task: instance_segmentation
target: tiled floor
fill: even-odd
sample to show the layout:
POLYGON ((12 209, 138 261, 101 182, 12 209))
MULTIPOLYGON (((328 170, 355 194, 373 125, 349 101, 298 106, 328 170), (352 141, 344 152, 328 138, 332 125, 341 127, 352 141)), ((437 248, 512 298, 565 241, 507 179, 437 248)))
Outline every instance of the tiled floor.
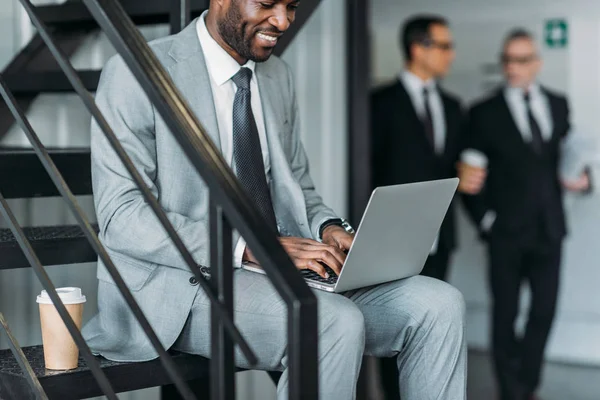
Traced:
MULTIPOLYGON (((542 387, 538 395, 544 400, 600 400, 600 367, 596 368, 548 363, 545 368, 542 387)), ((468 400, 496 400, 491 362, 487 354, 471 352, 469 356, 468 400)))

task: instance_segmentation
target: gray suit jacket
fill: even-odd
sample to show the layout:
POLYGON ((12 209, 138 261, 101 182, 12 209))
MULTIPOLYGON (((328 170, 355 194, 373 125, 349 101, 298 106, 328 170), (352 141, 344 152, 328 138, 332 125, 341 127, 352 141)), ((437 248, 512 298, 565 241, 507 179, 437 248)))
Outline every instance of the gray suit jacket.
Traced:
MULTIPOLYGON (((91 137, 93 188, 101 239, 128 286, 165 347, 170 347, 178 337, 188 317, 198 287, 189 283, 191 273, 96 123, 92 123, 91 137)), ((201 178, 187 159, 176 140, 120 57, 114 57, 105 65, 95 100, 140 173, 199 265, 209 267, 208 205, 209 193, 201 178)), ((255 71, 261 95, 272 168, 271 192, 281 235, 316 238, 321 223, 337 216, 324 205, 310 178, 307 158, 300 140, 299 115, 290 68, 278 58, 272 57, 268 62, 257 64, 255 71)), ((99 313, 85 326, 83 333, 94 352, 118 361, 139 361, 152 359, 157 356, 117 289, 101 261, 98 265, 99 292, 98 297, 99 313)), ((149 44, 217 146, 220 141, 209 77, 194 21, 180 33, 149 44)))

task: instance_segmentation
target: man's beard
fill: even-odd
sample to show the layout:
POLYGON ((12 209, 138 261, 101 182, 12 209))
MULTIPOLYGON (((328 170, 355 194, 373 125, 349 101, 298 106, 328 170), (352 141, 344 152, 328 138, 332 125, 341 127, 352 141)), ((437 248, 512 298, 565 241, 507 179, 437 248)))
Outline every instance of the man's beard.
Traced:
POLYGON ((269 57, 269 55, 261 57, 256 54, 252 51, 252 43, 253 35, 249 37, 245 37, 245 29, 247 25, 243 20, 237 1, 233 0, 223 19, 217 23, 219 33, 225 42, 237 53, 243 58, 257 62, 265 62, 269 57))

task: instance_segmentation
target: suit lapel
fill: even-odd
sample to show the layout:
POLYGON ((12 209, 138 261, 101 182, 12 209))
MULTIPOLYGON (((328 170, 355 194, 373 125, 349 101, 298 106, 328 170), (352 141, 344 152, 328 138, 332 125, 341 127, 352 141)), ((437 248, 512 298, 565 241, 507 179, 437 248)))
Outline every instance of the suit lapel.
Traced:
POLYGON ((174 42, 168 54, 177 62, 168 69, 173 80, 194 113, 213 141, 217 148, 221 149, 220 137, 209 75, 196 29, 196 19, 178 34, 178 38, 174 42))
POLYGON ((410 120, 406 122, 411 122, 414 126, 418 126, 423 132, 423 138, 424 136, 424 128, 423 123, 419 117, 417 113, 411 98, 401 81, 399 81, 398 85, 398 89, 399 103, 405 107, 407 113, 410 120))
POLYGON ((289 235, 293 236, 302 235, 310 238, 310 231, 298 232, 291 231, 295 228, 308 227, 306 208, 302 189, 296 180, 290 167, 290 162, 284 148, 281 135, 286 134, 293 134, 289 119, 291 117, 285 114, 284 99, 279 88, 280 84, 267 72, 263 64, 257 64, 255 70, 262 103, 269 154, 271 161, 271 170, 273 203, 282 235, 289 235), (289 224, 289 221, 296 221, 295 226, 289 224))
MULTIPOLYGON (((427 138, 425 133, 425 129, 422 121, 418 115, 411 98, 406 89, 400 80, 398 83, 398 102, 401 108, 405 110, 406 114, 404 114, 408 119, 406 120, 396 119, 397 123, 396 127, 399 133, 405 130, 408 132, 414 132, 418 136, 418 140, 433 154, 434 152, 431 144, 427 138), (407 129, 407 126, 412 126, 416 129, 407 129)), ((402 115, 403 113, 398 112, 397 115, 402 115)))
POLYGON ((289 123, 287 120, 283 120, 285 116, 283 105, 283 99, 280 92, 277 89, 278 85, 270 75, 264 71, 261 64, 257 64, 255 68, 264 116, 266 133, 269 145, 269 151, 274 151, 276 156, 283 153, 280 140, 279 134, 282 130, 284 124, 289 123))
POLYGON ((518 142, 529 149, 531 147, 524 141, 523 134, 516 121, 513 113, 509 106, 504 94, 503 90, 499 90, 497 97, 500 106, 499 108, 501 113, 505 114, 504 117, 499 119, 509 121, 510 129, 508 129, 508 132, 512 132, 518 142))

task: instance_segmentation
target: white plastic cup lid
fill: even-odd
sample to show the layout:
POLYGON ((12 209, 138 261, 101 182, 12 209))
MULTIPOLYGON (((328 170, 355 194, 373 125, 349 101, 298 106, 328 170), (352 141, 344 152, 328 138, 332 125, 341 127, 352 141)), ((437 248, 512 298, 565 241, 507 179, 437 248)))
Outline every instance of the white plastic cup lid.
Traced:
POLYGON ((488 159, 486 155, 481 152, 477 150, 472 149, 468 149, 463 151, 461 155, 461 161, 464 163, 474 167, 481 168, 486 168, 488 164, 488 159))
MULTIPOLYGON (((86 297, 82 294, 82 290, 80 288, 70 287, 66 287, 64 288, 57 288, 56 290, 63 303, 66 305, 69 304, 78 304, 86 302, 86 297)), ((37 298, 37 303, 42 304, 53 304, 46 290, 42 290, 41 294, 37 298)))

